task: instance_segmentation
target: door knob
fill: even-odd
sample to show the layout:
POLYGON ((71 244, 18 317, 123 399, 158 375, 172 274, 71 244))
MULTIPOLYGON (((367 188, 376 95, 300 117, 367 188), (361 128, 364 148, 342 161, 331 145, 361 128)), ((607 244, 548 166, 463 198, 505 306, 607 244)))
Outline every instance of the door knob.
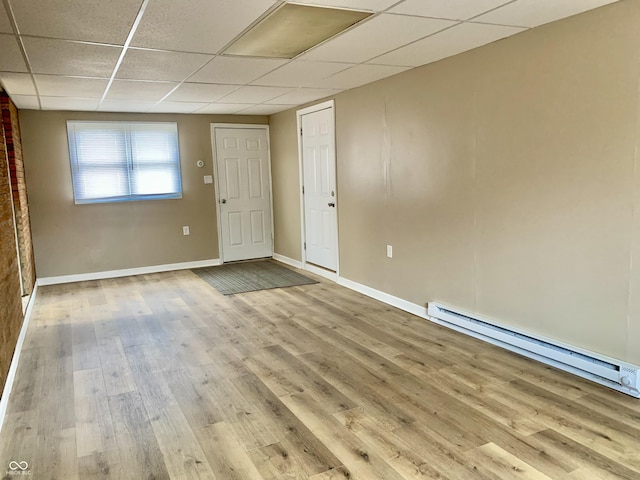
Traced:
POLYGON ((228 201, 226 199, 222 199, 221 202, 223 204, 224 204, 228 201))
POLYGON ((335 207, 335 203, 333 202, 329 203, 328 202, 328 206, 331 207, 335 207))

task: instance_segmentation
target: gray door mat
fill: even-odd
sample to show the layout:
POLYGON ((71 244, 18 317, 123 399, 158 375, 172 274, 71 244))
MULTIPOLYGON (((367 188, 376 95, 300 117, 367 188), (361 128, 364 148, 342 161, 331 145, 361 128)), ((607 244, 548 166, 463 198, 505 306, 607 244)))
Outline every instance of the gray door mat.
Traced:
POLYGON ((224 264, 224 265, 192 269, 194 273, 225 295, 231 295, 240 293, 300 285, 314 284, 319 282, 282 266, 271 260, 258 261, 224 264))

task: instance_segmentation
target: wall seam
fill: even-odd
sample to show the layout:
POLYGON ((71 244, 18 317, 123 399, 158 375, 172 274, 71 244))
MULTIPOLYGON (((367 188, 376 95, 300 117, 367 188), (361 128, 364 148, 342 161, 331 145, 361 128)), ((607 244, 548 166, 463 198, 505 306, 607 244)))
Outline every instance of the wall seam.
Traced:
POLYGON ((478 204, 479 200, 478 189, 477 169, 478 153, 478 128, 479 123, 478 112, 478 89, 476 84, 473 93, 473 123, 474 121, 473 134, 472 168, 473 174, 473 237, 472 241, 473 257, 473 307, 474 311, 478 311, 477 301, 479 280, 478 251, 479 234, 478 231, 478 204))
POLYGON ((634 130, 635 138, 633 161, 633 172, 632 176, 633 186, 631 193, 631 232, 629 240, 629 270, 627 292, 626 344, 625 358, 630 358, 632 350, 631 339, 631 332, 632 328, 631 324, 632 304, 632 288, 634 264, 634 242, 636 235, 637 216, 636 195, 635 189, 639 182, 639 172, 638 165, 640 152, 639 151, 638 134, 640 127, 640 50, 636 58, 636 86, 635 90, 636 106, 635 128, 634 130))

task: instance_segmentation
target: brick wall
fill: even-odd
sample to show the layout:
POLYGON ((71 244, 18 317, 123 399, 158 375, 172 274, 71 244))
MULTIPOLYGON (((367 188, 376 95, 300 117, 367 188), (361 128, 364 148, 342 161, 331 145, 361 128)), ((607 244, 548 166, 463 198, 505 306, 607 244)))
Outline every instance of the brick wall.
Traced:
MULTIPOLYGON (((8 160, 4 135, 0 135, 0 390, 4 387, 7 375, 23 320, 20 281, 14 224, 14 215, 12 207, 12 195, 8 160)), ((5 133, 2 125, 0 123, 0 132, 5 133)))
POLYGON ((8 160, 12 194, 13 198, 18 236, 19 253, 23 288, 25 294, 31 294, 35 280, 35 271, 29 212, 22 152, 22 146, 18 116, 18 110, 5 92, 0 92, 0 106, 2 113, 2 120, 8 160))

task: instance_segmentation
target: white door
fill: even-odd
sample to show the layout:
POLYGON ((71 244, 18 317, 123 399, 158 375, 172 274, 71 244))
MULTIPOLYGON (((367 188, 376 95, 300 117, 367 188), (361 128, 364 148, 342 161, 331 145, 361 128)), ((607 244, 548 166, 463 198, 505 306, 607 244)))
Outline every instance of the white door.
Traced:
POLYGON ((338 241, 337 237, 335 141, 335 133, 333 107, 320 110, 301 115, 302 139, 303 196, 304 208, 304 220, 306 251, 306 261, 333 271, 337 271, 337 253, 338 241))
POLYGON ((217 188, 219 207, 219 222, 221 249, 221 257, 223 262, 269 257, 273 255, 270 172, 268 137, 266 128, 238 128, 213 126, 214 134, 217 188))

